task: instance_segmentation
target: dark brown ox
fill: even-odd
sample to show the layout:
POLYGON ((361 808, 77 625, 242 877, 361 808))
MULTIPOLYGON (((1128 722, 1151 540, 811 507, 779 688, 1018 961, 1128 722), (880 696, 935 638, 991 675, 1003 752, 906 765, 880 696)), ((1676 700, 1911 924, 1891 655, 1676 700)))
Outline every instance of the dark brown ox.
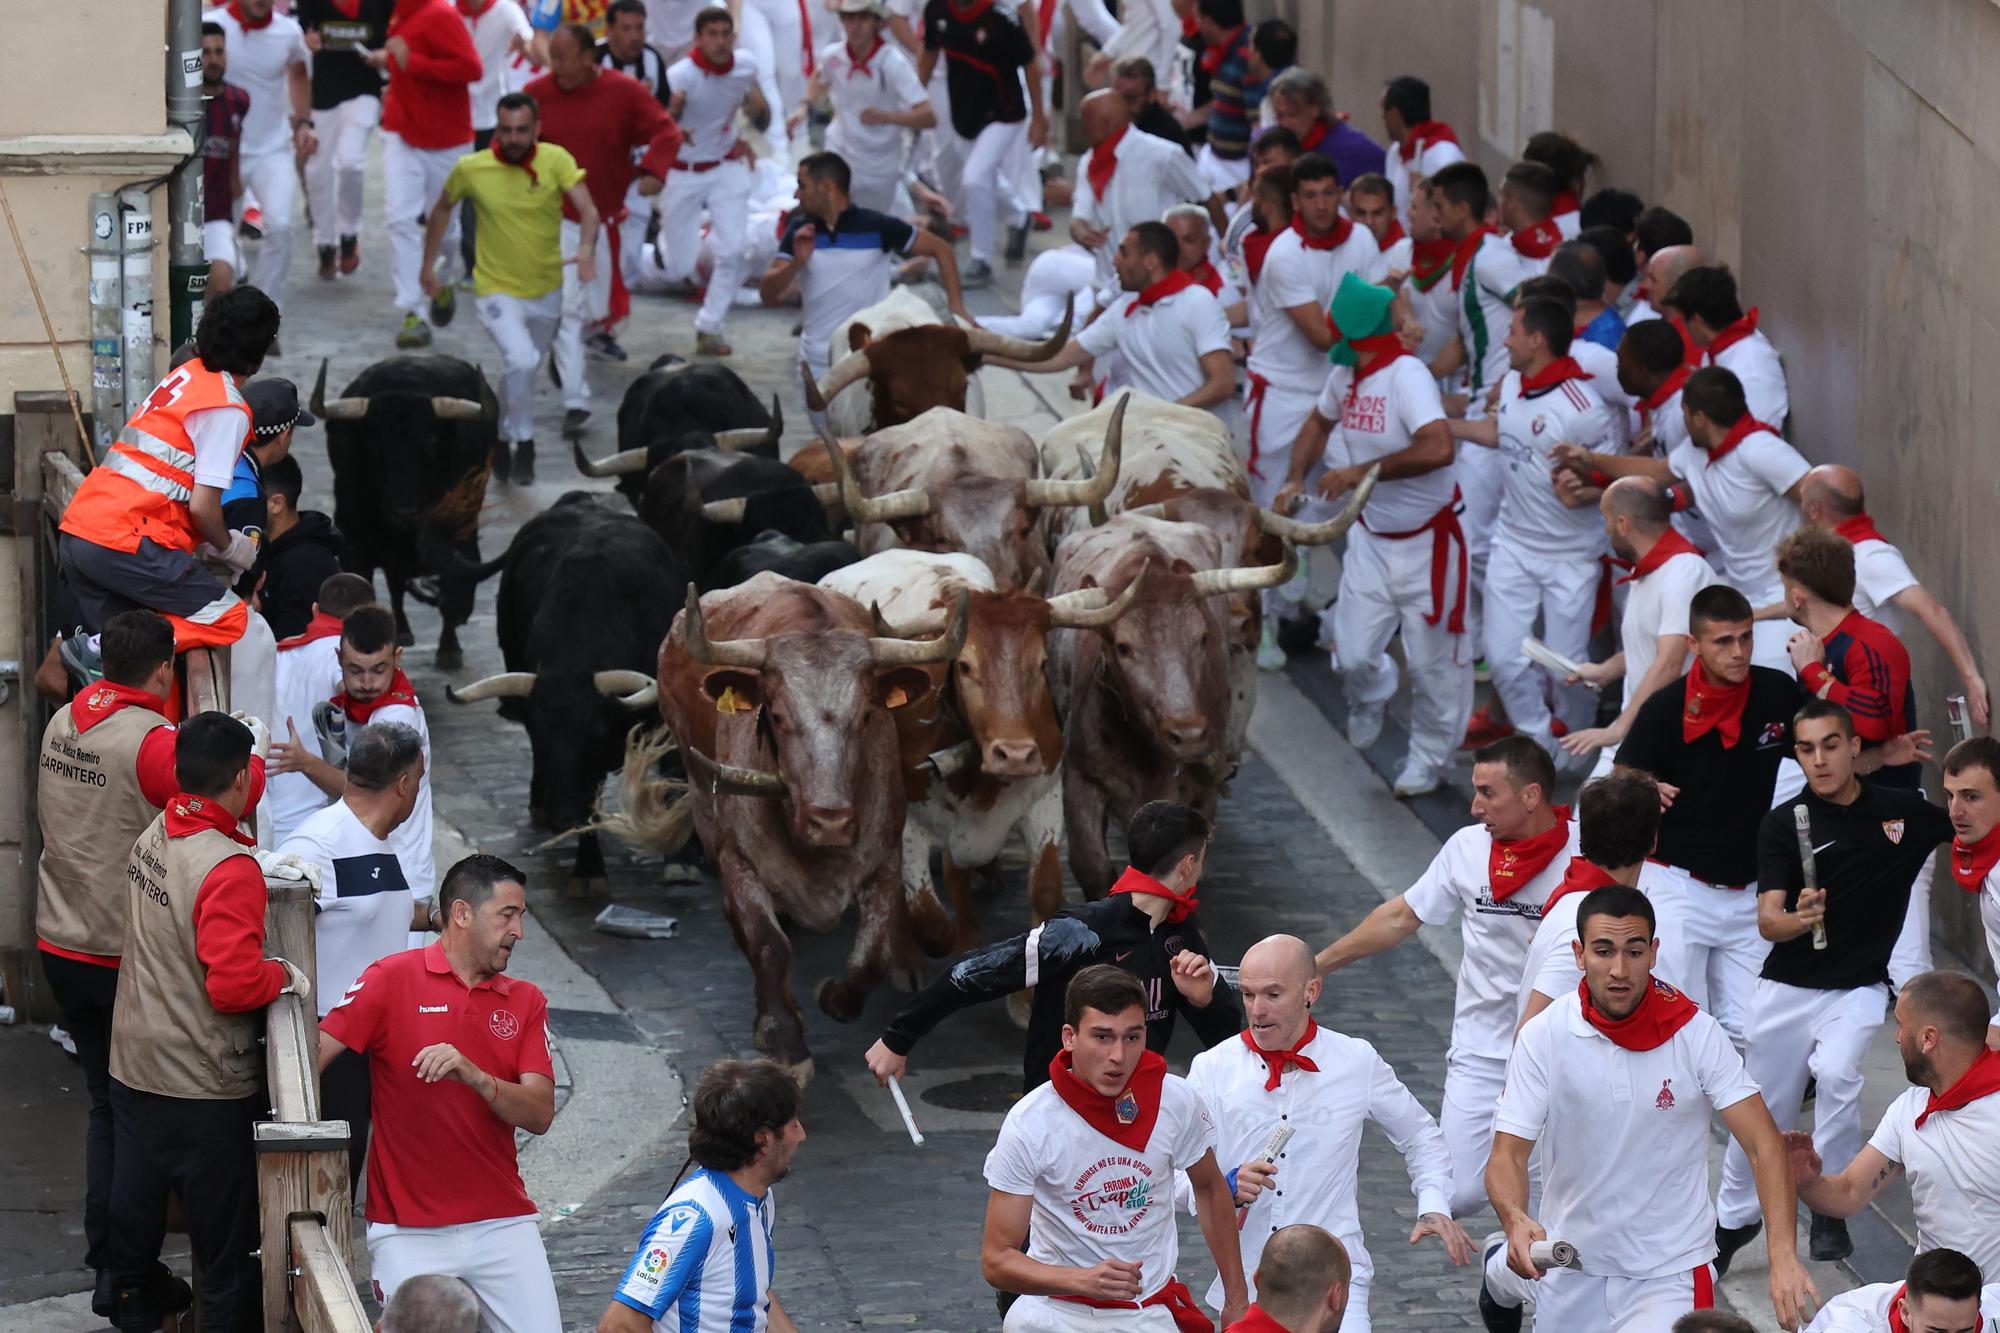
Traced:
POLYGON ((1278 564, 1248 568, 1228 568, 1220 540, 1205 527, 1128 514, 1065 539, 1057 553, 1052 587, 1057 595, 1097 588, 1122 600, 1136 581, 1139 590, 1122 615, 1103 627, 1060 637, 1051 662, 1055 697, 1065 720, 1064 802, 1071 869, 1087 897, 1103 897, 1113 881, 1105 841, 1108 820, 1124 824, 1140 805, 1157 798, 1179 801, 1210 813, 1235 761, 1228 747, 1232 709, 1227 616, 1218 598, 1280 585, 1296 569, 1296 553, 1286 541, 1278 564))
MULTIPOLYGON (((967 616, 962 606, 941 638, 926 642, 876 638, 866 609, 842 594, 762 573, 742 585, 698 597, 693 590, 660 649, 657 674, 662 714, 684 757, 694 827, 717 865, 730 930, 752 969, 756 1002, 755 1045, 810 1077, 810 1056, 790 976, 792 950, 780 917, 814 931, 830 931, 852 905, 860 921, 845 973, 822 981, 815 995, 822 1010, 840 1022, 853 1021, 910 934, 901 881, 901 835, 906 806, 901 783, 880 780, 897 762, 897 738, 891 709, 921 703, 933 690, 930 667, 951 661, 965 640, 967 616)), ((951 943, 945 935, 919 941, 939 954, 951 943)))

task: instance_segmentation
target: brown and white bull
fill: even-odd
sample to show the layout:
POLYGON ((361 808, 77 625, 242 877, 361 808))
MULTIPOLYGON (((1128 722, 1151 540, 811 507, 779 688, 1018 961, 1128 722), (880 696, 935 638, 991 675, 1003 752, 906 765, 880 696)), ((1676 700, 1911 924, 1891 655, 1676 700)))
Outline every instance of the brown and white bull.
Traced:
POLYGON ((1057 355, 1069 336, 1069 317, 1049 340, 1037 341, 1015 338, 945 320, 919 295, 898 287, 885 300, 862 310, 835 328, 829 342, 829 369, 815 382, 807 379, 806 398, 809 409, 826 415, 827 426, 838 436, 851 437, 911 421, 933 407, 949 407, 983 419, 986 403, 976 375, 987 355, 1025 362, 1041 362, 1057 355))
POLYGON ((972 947, 981 940, 972 892, 974 872, 995 863, 1017 829, 1028 851, 1029 904, 1035 923, 1055 913, 1061 903, 1062 735, 1045 670, 1052 630, 1094 628, 1121 615, 1137 588, 1120 605, 1095 588, 1051 600, 1025 590, 1001 591, 987 566, 971 556, 895 550, 880 553, 825 576, 820 583, 871 607, 881 630, 901 636, 936 635, 962 600, 970 607, 966 642, 949 668, 935 668, 938 688, 920 704, 895 710, 909 810, 903 833, 903 881, 914 915, 940 910, 930 871, 931 850, 943 850, 943 876, 956 919, 956 951, 972 947))
MULTIPOLYGON (((841 1022, 853 1021, 911 933, 901 882, 901 834, 907 805, 902 783, 882 780, 897 764, 897 732, 891 709, 920 705, 933 690, 933 667, 951 662, 966 638, 967 614, 962 604, 941 636, 924 643, 874 636, 868 610, 840 593, 762 573, 746 583, 698 597, 693 589, 658 652, 659 709, 684 758, 694 827, 718 868, 730 930, 752 969, 756 997, 755 1046, 811 1076, 802 1015, 790 981, 792 949, 780 917, 812 931, 830 931, 853 906, 860 921, 844 975, 822 979, 815 994, 821 1010, 841 1022)), ((935 954, 947 950, 950 935, 917 934, 918 942, 935 954)), ((666 834, 665 820, 641 833, 666 834)))

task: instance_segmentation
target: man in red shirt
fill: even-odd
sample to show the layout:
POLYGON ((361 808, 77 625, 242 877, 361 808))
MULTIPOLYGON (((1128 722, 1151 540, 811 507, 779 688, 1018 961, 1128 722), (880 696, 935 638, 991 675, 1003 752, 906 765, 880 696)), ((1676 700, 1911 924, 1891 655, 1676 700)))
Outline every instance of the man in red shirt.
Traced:
POLYGON ((553 346, 556 373, 565 393, 564 436, 577 438, 590 414, 591 393, 585 373, 583 334, 586 325, 603 324, 606 335, 630 312, 620 250, 626 197, 636 174, 640 195, 658 196, 670 165, 679 154, 683 135, 648 87, 628 75, 601 65, 587 27, 574 23, 558 30, 549 40, 550 71, 522 89, 540 105, 540 140, 567 149, 584 170, 584 183, 603 221, 610 262, 598 265, 593 282, 582 282, 571 263, 580 235, 579 221, 566 200, 562 225, 563 279, 562 315, 553 346), (636 165, 633 150, 644 150, 636 165))
MULTIPOLYGON (((469 86, 482 77, 483 65, 463 19, 449 0, 397 0, 383 48, 362 52, 365 62, 388 75, 381 120, 383 135, 383 204, 390 236, 396 308, 405 315, 395 343, 404 350, 429 346, 432 330, 420 313, 426 303, 420 277, 427 215, 453 165, 474 141, 469 86)), ((456 313, 452 287, 444 284, 430 303, 431 320, 441 327, 456 313)), ((456 219, 447 235, 445 253, 456 253, 456 219)))
POLYGON ((514 1130, 545 1134, 554 1116, 554 1082, 546 1027, 547 1001, 537 986, 504 975, 513 946, 523 937, 525 874, 497 857, 475 853, 445 873, 434 918, 442 938, 424 949, 392 954, 371 964, 320 1024, 320 1069, 349 1049, 369 1052, 373 1132, 367 1170, 368 1244, 377 1297, 386 1302, 404 1280, 429 1272, 459 1277, 473 1289, 481 1306, 482 1325, 496 1333, 537 1333, 562 1326, 551 1272, 517 1164, 514 1130))

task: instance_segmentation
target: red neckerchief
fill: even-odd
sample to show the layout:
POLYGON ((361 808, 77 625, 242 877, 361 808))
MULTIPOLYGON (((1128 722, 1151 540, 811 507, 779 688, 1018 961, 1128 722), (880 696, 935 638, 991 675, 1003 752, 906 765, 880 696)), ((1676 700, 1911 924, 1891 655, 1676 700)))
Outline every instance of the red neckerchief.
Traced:
POLYGON ((512 161, 502 155, 500 144, 496 141, 489 147, 493 157, 504 166, 520 168, 527 173, 532 185, 538 184, 538 176, 532 165, 539 144, 532 147, 527 157, 518 162, 512 161))
POLYGON ((1257 1045, 1250 1031, 1246 1030, 1240 1034, 1243 1044, 1266 1062, 1268 1072, 1264 1087, 1267 1092, 1278 1088, 1286 1065, 1290 1064, 1308 1072, 1319 1072, 1318 1067, 1312 1059, 1301 1054, 1302 1048, 1314 1040, 1317 1034, 1317 1025, 1309 1015, 1304 1034, 1291 1047, 1280 1050, 1267 1050, 1257 1045))
MULTIPOLYGON (((1366 379, 1387 368, 1402 356, 1412 355, 1397 334, 1393 332, 1350 341, 1357 356, 1357 363, 1349 388, 1347 405, 1351 406, 1360 385, 1366 379)), ((1333 330, 1337 342, 1343 338, 1336 326, 1333 330)))
POLYGON ((1287 1333, 1286 1328, 1253 1302, 1248 1308, 1243 1318, 1228 1326, 1224 1333, 1287 1333))
POLYGON ((1886 541, 1877 528, 1871 516, 1863 512, 1840 522, 1835 529, 1836 534, 1846 539, 1853 545, 1869 540, 1886 541))
POLYGON ((1301 140, 1301 152, 1310 152, 1315 151, 1327 136, 1330 130, 1330 122, 1325 119, 1319 119, 1314 122, 1314 126, 1310 133, 1301 140))
POLYGON ((1576 194, 1572 191, 1566 189, 1558 192, 1555 197, 1552 204, 1552 216, 1580 211, 1580 204, 1576 194))
POLYGON ((361 6, 363 0, 330 0, 334 8, 350 20, 358 18, 361 6))
POLYGON ((1608 1019, 1593 1006, 1586 979, 1579 982, 1579 993, 1584 1019, 1620 1048, 1637 1052, 1650 1051, 1666 1043, 1698 1013, 1698 1006, 1685 995, 1661 979, 1652 977, 1650 985, 1631 1014, 1622 1019, 1608 1019))
POLYGON ((1670 321, 1680 336, 1683 348, 1684 363, 1691 368, 1700 368, 1704 363, 1705 351, 1695 345, 1683 319, 1676 313, 1669 316, 1670 321))
POLYGON ((1212 75, 1218 70, 1230 51, 1244 32, 1247 25, 1238 25, 1227 34, 1220 43, 1206 46, 1200 58, 1200 66, 1203 72, 1212 75))
POLYGON ((1441 236, 1428 241, 1412 241, 1410 277, 1420 290, 1429 290, 1446 274, 1453 271, 1453 262, 1458 246, 1448 238, 1441 236))
POLYGON ((1573 893, 1586 893, 1599 888, 1614 886, 1620 883, 1605 870, 1581 855, 1572 857, 1558 886, 1543 903, 1542 910, 1544 919, 1562 898, 1573 893))
MULTIPOLYGON (((1892 1333, 1908 1333, 1908 1327, 1902 1315, 1900 1307, 1906 1295, 1907 1284, 1899 1285, 1891 1300, 1888 1309, 1889 1327, 1892 1333)), ((1975 1320, 1974 1333, 1981 1333, 1984 1327, 1982 1315, 1975 1320)))
POLYGON ((1669 527, 1646 554, 1631 566, 1631 573, 1617 580, 1620 584, 1634 582, 1656 571, 1675 556, 1684 553, 1700 555, 1701 551, 1677 529, 1669 527))
POLYGON ((1756 419, 1747 410, 1722 439, 1709 451, 1707 463, 1712 466, 1734 450, 1748 436, 1759 431, 1764 431, 1776 434, 1774 428, 1756 419))
POLYGON ((1452 243, 1454 248, 1450 268, 1452 290, 1457 291, 1462 287, 1464 276, 1486 235, 1495 233, 1495 229, 1482 225, 1475 228, 1463 239, 1452 243))
POLYGON ((2000 1051, 1983 1049, 1963 1075, 1942 1093, 1932 1093, 1914 1123, 1919 1131, 1932 1113, 1957 1110, 2000 1090, 2000 1051))
POLYGON ((1393 245, 1406 237, 1406 231, 1400 222, 1392 218, 1388 229, 1384 236, 1378 238, 1378 248, 1385 253, 1393 245))
POLYGON ((1741 739, 1743 713, 1749 692, 1750 676, 1734 686, 1717 684, 1710 681, 1698 656, 1687 674, 1682 731, 1684 743, 1692 743, 1711 730, 1715 730, 1725 749, 1733 749, 1741 739))
POLYGON ((2000 824, 1970 846, 1954 838, 1950 858, 1951 874, 1964 890, 1975 894, 1981 892, 1984 880, 1996 864, 2000 864, 2000 824))
POLYGON ((947 0, 947 10, 952 18, 961 22, 971 22, 977 20, 992 6, 993 0, 976 0, 968 7, 963 7, 955 0, 947 0))
POLYGON ((1720 355, 1730 347, 1754 334, 1757 330, 1760 310, 1753 308, 1746 314, 1717 333, 1706 348, 1706 359, 1708 364, 1716 364, 1720 355))
POLYGON ((1521 379, 1521 391, 1524 396, 1533 393, 1545 392, 1569 380, 1587 380, 1595 377, 1584 371, 1573 358, 1566 355, 1552 361, 1541 370, 1531 375, 1523 375, 1521 379))
POLYGON ((1559 804, 1551 809, 1557 820, 1549 829, 1530 837, 1511 839, 1492 838, 1489 853, 1488 875, 1492 901, 1502 903, 1543 871, 1568 843, 1571 807, 1559 804))
POLYGON ((851 47, 847 48, 851 73, 865 77, 871 74, 871 61, 884 47, 885 39, 878 35, 873 45, 865 55, 857 56, 853 53, 851 47))
POLYGON ((490 0, 456 0, 456 7, 463 16, 469 19, 477 18, 490 4, 490 0))
POLYGON ((259 30, 269 26, 275 15, 275 6, 266 12, 262 19, 252 19, 246 14, 238 0, 232 0, 227 6, 227 11, 245 31, 259 30))
POLYGON ((1422 150, 1435 143, 1458 143, 1455 133, 1447 124, 1433 120, 1427 120, 1409 128, 1405 139, 1398 149, 1401 160, 1406 163, 1413 162, 1422 150))
POLYGON ((1087 179, 1097 198, 1102 201, 1117 168, 1116 149, 1129 129, 1129 125, 1120 128, 1116 133, 1107 137, 1090 150, 1087 167, 1087 179))
POLYGON ((1165 298, 1197 285, 1193 278, 1182 270, 1174 269, 1160 280, 1144 288, 1127 307, 1126 314, 1130 316, 1140 308, 1150 306, 1165 298))
POLYGON ((222 832, 238 843, 253 849, 256 845, 255 837, 242 832, 236 817, 230 814, 218 799, 178 793, 168 803, 165 813, 165 830, 169 838, 181 838, 209 830, 222 832))
POLYGON ((397 669, 389 687, 382 695, 366 701, 354 700, 344 691, 333 696, 331 701, 342 709, 348 719, 357 724, 365 725, 376 712, 385 707, 398 704, 420 708, 420 703, 411 684, 402 670, 397 669))
POLYGON ((690 49, 690 56, 696 66, 709 74, 719 76, 726 75, 732 71, 734 66, 734 53, 732 49, 728 62, 718 65, 711 62, 698 45, 690 49))
POLYGON ((1636 405, 1642 427, 1649 424, 1651 413, 1661 407, 1682 389, 1693 368, 1683 361, 1653 393, 1640 400, 1636 405))
POLYGON ((1269 248, 1280 232, 1257 227, 1246 234, 1243 239, 1243 250, 1247 272, 1253 287, 1259 279, 1262 267, 1269 248))
POLYGON ((107 680, 102 680, 78 690, 71 703, 72 720, 79 735, 129 707, 141 707, 160 715, 164 722, 167 706, 165 700, 159 696, 135 687, 123 685, 107 680))
POLYGON ((1516 252, 1530 259, 1544 259, 1549 257, 1562 242, 1561 231, 1551 218, 1547 218, 1511 233, 1510 241, 1516 252))
POLYGON ((1168 1070, 1165 1060, 1157 1052, 1145 1051, 1124 1090, 1116 1098, 1103 1095, 1073 1073, 1073 1053, 1067 1050, 1058 1052, 1049 1065, 1050 1082, 1062 1100, 1095 1130, 1130 1150, 1145 1151, 1160 1110, 1162 1082, 1168 1070), (1119 1106, 1124 1105, 1126 1115, 1119 1115, 1119 1106))
POLYGON ((315 613, 303 631, 297 635, 277 642, 276 648, 281 651, 297 648, 318 640, 339 635, 342 630, 341 618, 321 611, 315 613))
POLYGON ((1223 285, 1222 276, 1208 260, 1204 259, 1201 264, 1191 270, 1184 270, 1194 283, 1206 289, 1213 295, 1220 296, 1223 285))
POLYGON ((1295 213, 1291 225, 1291 230, 1297 233, 1306 249, 1318 251, 1328 251, 1336 248, 1347 240, 1353 231, 1354 223, 1344 216, 1337 216, 1333 228, 1323 236, 1315 237, 1307 233, 1302 216, 1295 213))
POLYGON ((1129 865, 1109 891, 1111 895, 1142 893, 1166 899, 1173 904, 1166 917, 1167 923, 1178 924, 1184 921, 1198 909, 1197 888, 1191 888, 1184 893, 1177 893, 1149 875, 1129 865))

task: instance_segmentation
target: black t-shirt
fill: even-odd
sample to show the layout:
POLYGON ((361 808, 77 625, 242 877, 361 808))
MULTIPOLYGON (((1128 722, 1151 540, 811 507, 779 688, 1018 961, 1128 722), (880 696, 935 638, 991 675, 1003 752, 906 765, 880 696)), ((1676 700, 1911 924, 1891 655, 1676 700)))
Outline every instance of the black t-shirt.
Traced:
POLYGON ((1863 780, 1858 799, 1845 807, 1825 801, 1809 790, 1764 815, 1758 840, 1759 892, 1784 892, 1786 909, 1795 908, 1803 880, 1795 807, 1808 809, 1817 885, 1827 891, 1826 950, 1814 950, 1810 933, 1773 945, 1762 972, 1764 978, 1801 988, 1850 989, 1888 982, 1888 963, 1904 923, 1913 879, 1939 843, 1952 839, 1953 829, 1947 814, 1915 792, 1863 780))
POLYGON ((981 5, 959 6, 951 0, 928 0, 924 12, 924 42, 927 50, 941 52, 947 68, 947 82, 953 130, 962 138, 974 139, 991 123, 1018 123, 1028 118, 1020 72, 1036 58, 1035 44, 1023 28, 1010 0, 987 0, 981 5))
POLYGON ((1776 670, 1753 665, 1738 743, 1726 750, 1716 729, 1687 744, 1682 737, 1687 677, 1672 682, 1645 700, 1616 756, 1618 765, 1643 771, 1680 790, 1673 803, 1661 816, 1656 857, 1712 884, 1741 887, 1757 880, 1758 825, 1771 806, 1778 765, 1792 754, 1791 720, 1806 696, 1795 679, 1776 670))
POLYGON ((1186 130, 1170 110, 1156 101, 1149 100, 1133 122, 1134 127, 1142 132, 1165 139, 1190 152, 1186 130))
POLYGON ((357 45, 379 50, 384 45, 395 0, 362 0, 345 6, 332 0, 298 0, 291 11, 306 31, 319 30, 321 47, 311 61, 311 107, 316 111, 329 109, 360 95, 380 97, 385 76, 367 65, 352 48, 357 45))

